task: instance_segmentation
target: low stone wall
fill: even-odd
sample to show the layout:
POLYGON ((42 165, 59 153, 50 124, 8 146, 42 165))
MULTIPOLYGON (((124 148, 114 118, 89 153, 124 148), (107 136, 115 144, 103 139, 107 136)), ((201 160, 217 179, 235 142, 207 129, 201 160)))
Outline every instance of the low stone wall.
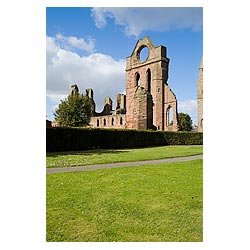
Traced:
POLYGON ((96 116, 91 118, 90 125, 90 127, 97 128, 122 128, 120 129, 126 128, 126 114, 118 114, 114 115, 98 116, 96 116))

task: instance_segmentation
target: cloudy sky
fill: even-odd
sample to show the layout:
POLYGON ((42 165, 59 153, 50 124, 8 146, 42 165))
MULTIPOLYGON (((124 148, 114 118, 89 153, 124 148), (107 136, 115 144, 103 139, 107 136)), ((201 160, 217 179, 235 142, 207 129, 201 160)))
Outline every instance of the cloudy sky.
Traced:
POLYGON ((46 106, 47 119, 54 120, 53 112, 58 105, 69 93, 71 84, 77 84, 81 92, 85 93, 85 88, 92 88, 98 112, 102 111, 104 98, 109 95, 114 102, 116 93, 125 93, 126 86, 125 71, 125 60, 132 52, 138 39, 143 38, 148 35, 156 46, 163 45, 167 47, 167 56, 170 60, 168 84, 175 94, 178 101, 178 111, 188 113, 192 118, 193 122, 197 124, 197 90, 198 70, 203 52, 203 15, 202 8, 118 8, 62 8, 46 7, 46 14, 46 106))

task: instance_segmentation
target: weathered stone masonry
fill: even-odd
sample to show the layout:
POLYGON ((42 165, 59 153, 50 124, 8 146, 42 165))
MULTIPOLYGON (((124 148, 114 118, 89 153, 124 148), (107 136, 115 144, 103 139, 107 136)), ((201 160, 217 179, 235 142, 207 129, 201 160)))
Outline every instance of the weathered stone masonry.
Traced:
POLYGON ((113 103, 110 97, 106 97, 104 101, 104 107, 102 112, 100 113, 95 112, 95 103, 93 97, 93 90, 89 88, 86 92, 90 99, 92 104, 92 115, 91 119, 90 124, 91 127, 110 128, 126 128, 126 96, 123 94, 117 94, 116 97, 116 109, 114 110, 112 109, 112 105, 113 103))
POLYGON ((167 52, 166 47, 162 46, 155 47, 149 37, 145 37, 144 39, 138 41, 130 57, 127 57, 126 64, 126 86, 127 108, 127 114, 126 112, 128 128, 141 129, 142 125, 138 128, 138 123, 142 124, 141 118, 137 111, 146 113, 147 115, 146 119, 144 122, 144 129, 151 129, 150 124, 153 124, 153 128, 160 130, 178 130, 177 121, 177 104, 176 97, 167 85, 169 60, 166 55, 167 52), (152 104, 150 104, 150 98, 145 99, 148 108, 152 108, 153 110, 147 110, 148 112, 138 109, 135 99, 138 90, 140 90, 139 86, 152 96, 152 104), (143 62, 140 57, 142 50, 148 49, 148 58, 143 62), (173 123, 169 122, 170 108, 173 112, 173 123))
POLYGON ((198 86, 197 100, 198 108, 198 132, 203 132, 203 60, 202 58, 201 63, 199 69, 198 86))
MULTIPOLYGON (((143 39, 138 40, 133 50, 131 55, 126 58, 126 95, 120 94, 116 95, 115 109, 113 111, 113 103, 110 97, 105 97, 103 111, 98 114, 95 110, 96 106, 94 100, 94 92, 91 88, 86 90, 86 96, 88 96, 91 102, 91 107, 92 115, 90 123, 91 127, 107 128, 150 129, 166 131, 178 131, 177 104, 177 100, 175 95, 169 87, 167 82, 168 78, 169 62, 171 61, 167 57, 167 50, 165 46, 157 46, 156 48, 148 36, 143 39), (147 51, 147 56, 143 53, 147 51)), ((198 132, 203 132, 203 58, 199 68, 197 99, 198 109, 198 132)), ((76 92, 79 92, 77 85, 71 85, 70 95, 76 92)), ((49 124, 46 120, 46 126, 56 127, 58 124, 55 120, 49 124)))
POLYGON ((95 113, 95 106, 92 89, 88 89, 86 93, 92 101, 92 112, 93 116, 90 123, 91 127, 114 128, 147 129, 154 129, 168 131, 174 131, 178 130, 177 117, 177 101, 175 96, 167 84, 169 59, 167 57, 167 52, 166 47, 162 46, 155 47, 149 37, 138 40, 138 41, 131 55, 126 58, 126 96, 122 94, 118 94, 116 97, 116 109, 112 110, 112 101, 109 96, 105 98, 103 111, 100 113, 95 113), (148 54, 147 58, 143 60, 141 57, 142 50, 147 50, 148 54))

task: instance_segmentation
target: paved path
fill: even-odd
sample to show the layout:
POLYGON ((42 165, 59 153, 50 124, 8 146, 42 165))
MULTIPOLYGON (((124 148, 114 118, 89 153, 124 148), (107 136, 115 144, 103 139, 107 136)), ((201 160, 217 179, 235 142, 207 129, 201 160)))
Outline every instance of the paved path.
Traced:
POLYGON ((203 155, 193 155, 195 156, 180 157, 163 159, 155 160, 142 161, 134 162, 122 162, 118 163, 100 164, 84 166, 69 167, 53 168, 47 168, 45 173, 49 174, 63 172, 71 172, 80 171, 93 170, 100 169, 113 168, 129 166, 138 166, 142 165, 155 164, 173 162, 177 162, 188 161, 192 160, 203 159, 203 155))

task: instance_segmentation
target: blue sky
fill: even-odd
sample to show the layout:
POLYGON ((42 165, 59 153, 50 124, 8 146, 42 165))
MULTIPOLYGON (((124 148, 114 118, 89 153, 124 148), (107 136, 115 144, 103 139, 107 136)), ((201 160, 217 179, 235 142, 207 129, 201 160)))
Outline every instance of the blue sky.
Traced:
POLYGON ((97 111, 102 111, 105 96, 110 96, 114 103, 116 94, 125 92, 126 87, 125 70, 125 60, 132 52, 138 39, 149 36, 155 46, 163 45, 167 47, 167 57, 170 58, 168 84, 175 94, 178 102, 178 111, 188 113, 192 118, 193 122, 197 124, 197 90, 198 70, 203 53, 203 8, 166 8, 123 8, 119 7, 113 8, 104 8, 46 7, 46 103, 46 109, 47 119, 54 120, 53 112, 58 105, 69 93, 71 84, 77 84, 81 92, 85 92, 85 88, 93 88, 97 111))

